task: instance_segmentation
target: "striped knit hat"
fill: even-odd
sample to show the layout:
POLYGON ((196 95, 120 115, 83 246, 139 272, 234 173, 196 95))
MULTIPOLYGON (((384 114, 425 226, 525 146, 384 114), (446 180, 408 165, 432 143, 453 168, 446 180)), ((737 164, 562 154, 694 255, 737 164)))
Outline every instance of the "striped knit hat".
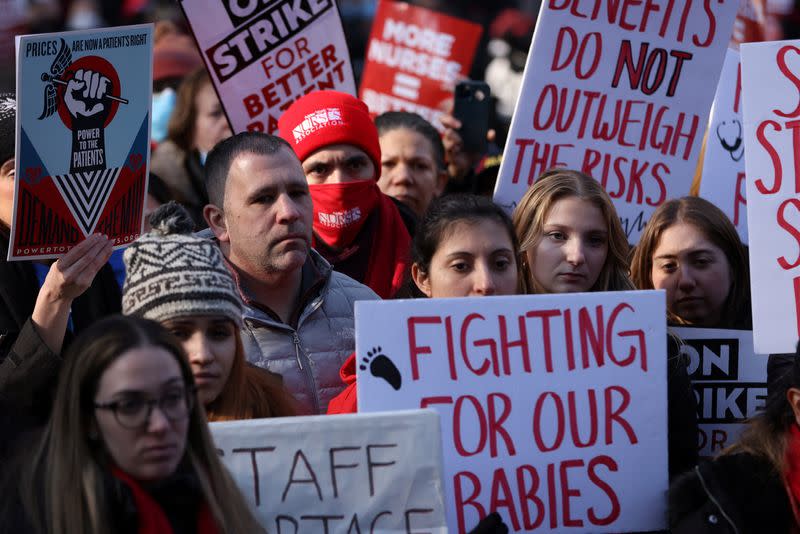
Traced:
POLYGON ((4 93, 0 92, 0 166, 6 161, 14 157, 15 147, 16 109, 16 98, 14 93, 4 93))
POLYGON ((122 313, 142 316, 159 322, 178 317, 202 315, 221 315, 231 319, 237 326, 242 327, 243 306, 237 287, 230 273, 225 266, 221 252, 213 241, 192 235, 193 223, 185 208, 172 201, 155 210, 149 218, 153 231, 140 237, 125 250, 123 258, 126 270, 126 278, 123 289, 122 302, 122 313))

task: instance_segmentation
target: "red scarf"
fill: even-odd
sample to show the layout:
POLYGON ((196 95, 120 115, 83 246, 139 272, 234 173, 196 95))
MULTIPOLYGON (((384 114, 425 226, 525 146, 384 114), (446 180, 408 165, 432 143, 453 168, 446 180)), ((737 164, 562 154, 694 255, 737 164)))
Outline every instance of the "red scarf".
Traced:
POLYGON ((800 427, 793 423, 790 428, 785 457, 785 464, 784 481, 787 491, 795 519, 795 528, 800 522, 800 427))
POLYGON ((344 183, 320 184, 308 185, 313 202, 313 230, 326 244, 333 248, 340 249, 350 245, 358 234, 367 218, 379 202, 380 192, 376 182, 372 180, 360 180, 344 183))
MULTIPOLYGON (((159 504, 140 486, 138 482, 117 467, 112 467, 112 475, 129 487, 132 493, 137 512, 138 526, 138 534, 173 534, 172 527, 166 515, 159 504)), ((205 501, 198 511, 197 524, 197 534, 218 534, 218 530, 215 522, 205 501)))
POLYGON ((403 284, 409 264, 411 240, 400 213, 391 198, 380 192, 376 182, 363 180, 341 184, 322 184, 309 186, 314 206, 314 220, 313 227, 315 236, 331 247, 342 248, 352 244, 369 215, 376 209, 378 219, 372 239, 369 263, 363 282, 384 299, 392 297, 403 284), (359 217, 355 217, 356 209, 359 217))
POLYGON ((384 299, 391 298, 403 285, 407 271, 410 267, 410 255, 411 239, 398 209, 390 197, 380 193, 379 220, 373 239, 369 265, 364 283, 384 299))

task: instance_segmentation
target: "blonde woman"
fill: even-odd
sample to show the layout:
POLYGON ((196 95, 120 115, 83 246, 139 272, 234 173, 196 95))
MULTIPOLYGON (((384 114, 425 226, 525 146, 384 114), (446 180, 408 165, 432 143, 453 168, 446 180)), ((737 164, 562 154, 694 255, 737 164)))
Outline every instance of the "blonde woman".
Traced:
POLYGON ((513 223, 520 245, 519 263, 526 293, 551 293, 624 290, 633 289, 628 273, 627 259, 629 247, 618 216, 609 196, 595 179, 577 171, 566 169, 553 169, 542 174, 520 201, 514 212, 513 223))

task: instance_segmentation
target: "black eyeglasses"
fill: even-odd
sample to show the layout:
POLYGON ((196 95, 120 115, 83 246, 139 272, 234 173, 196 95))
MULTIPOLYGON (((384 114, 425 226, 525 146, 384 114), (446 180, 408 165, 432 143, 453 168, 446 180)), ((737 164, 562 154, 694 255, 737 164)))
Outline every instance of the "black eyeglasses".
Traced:
POLYGON ((141 397, 133 397, 108 403, 94 403, 95 409, 111 410, 120 426, 130 429, 139 429, 147 424, 154 408, 157 405, 166 418, 171 421, 178 421, 186 418, 193 406, 194 400, 195 388, 170 391, 157 399, 149 399, 141 397))

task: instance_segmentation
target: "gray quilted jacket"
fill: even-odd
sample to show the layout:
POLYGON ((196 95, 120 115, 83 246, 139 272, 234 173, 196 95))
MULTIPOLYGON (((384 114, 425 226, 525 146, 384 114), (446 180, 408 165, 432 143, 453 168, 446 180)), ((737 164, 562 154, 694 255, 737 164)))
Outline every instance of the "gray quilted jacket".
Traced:
POLYGON ((347 276, 332 270, 330 264, 312 249, 311 256, 319 272, 327 279, 318 294, 309 300, 300 314, 296 330, 289 325, 275 320, 262 310, 245 305, 243 339, 248 360, 254 364, 279 374, 283 377, 283 384, 296 399, 298 412, 302 414, 318 414, 326 412, 329 401, 344 389, 345 385, 339 375, 340 368, 355 348, 354 302, 358 300, 375 300, 379 298, 372 290, 347 276))

